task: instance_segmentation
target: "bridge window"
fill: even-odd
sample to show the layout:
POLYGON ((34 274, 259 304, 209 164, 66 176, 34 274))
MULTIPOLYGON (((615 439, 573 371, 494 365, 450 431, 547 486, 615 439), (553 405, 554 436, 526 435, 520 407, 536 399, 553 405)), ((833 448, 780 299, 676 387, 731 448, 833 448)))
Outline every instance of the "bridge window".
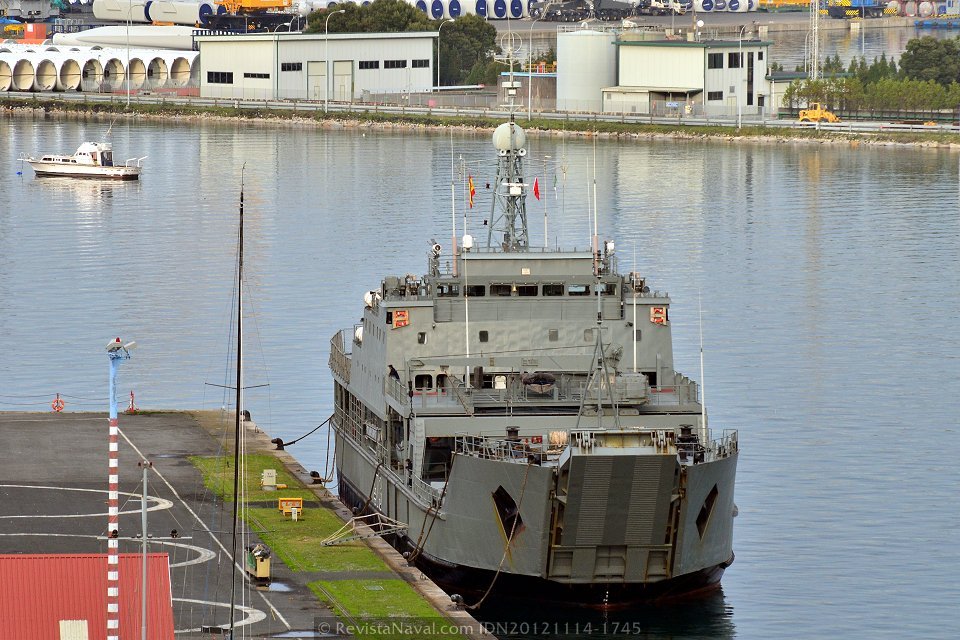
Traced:
POLYGON ((507 284, 490 284, 490 296, 511 296, 511 285, 507 284))
POLYGON ((559 338, 559 334, 558 329, 548 329, 548 340, 551 342, 557 342, 559 338))
POLYGON ((563 284, 557 283, 549 283, 543 285, 543 296, 562 296, 564 293, 564 288, 563 284))
POLYGON ((530 297, 537 296, 538 292, 538 285, 516 285, 517 292, 520 297, 530 297))
POLYGON ((433 387, 432 375, 428 374, 418 374, 415 378, 415 388, 418 390, 431 390, 433 387))
POLYGON ((599 291, 600 295, 605 296, 616 296, 616 284, 612 283, 598 283, 599 291))
POLYGON ((486 285, 468 285, 465 287, 466 295, 469 297, 484 297, 486 294, 486 285))
POLYGON ((484 343, 488 342, 489 338, 488 331, 484 330, 480 331, 479 332, 479 342, 484 343))
POLYGON ((460 288, 458 284, 444 283, 439 283, 436 287, 437 297, 458 297, 459 295, 460 288))
POLYGON ((424 332, 418 332, 417 336, 417 340, 418 344, 425 344, 426 342, 426 333, 424 332))
POLYGON ((573 296, 586 296, 590 294, 590 285, 572 285, 567 286, 568 295, 573 296))

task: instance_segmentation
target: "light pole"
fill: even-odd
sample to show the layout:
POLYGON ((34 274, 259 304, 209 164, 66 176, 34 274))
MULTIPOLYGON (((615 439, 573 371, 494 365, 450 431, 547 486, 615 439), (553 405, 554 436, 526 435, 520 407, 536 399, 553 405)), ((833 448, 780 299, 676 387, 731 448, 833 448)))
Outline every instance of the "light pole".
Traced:
POLYGON ((440 35, 442 31, 442 28, 445 24, 455 22, 455 19, 451 18, 442 21, 438 28, 437 55, 437 87, 441 86, 440 85, 440 35))
POLYGON ((531 119, 532 87, 532 39, 533 27, 541 18, 535 18, 531 23, 528 44, 528 82, 527 80, 528 88, 528 123, 531 119))
POLYGON ((742 25, 739 31, 738 46, 738 68, 741 70, 738 72, 737 97, 737 129, 740 130, 742 125, 742 100, 741 96, 743 89, 743 69, 744 63, 742 53, 742 44, 743 36, 746 25, 742 25))
POLYGON ((330 72, 329 49, 328 31, 329 21, 332 16, 336 14, 341 14, 345 13, 345 9, 341 9, 328 14, 325 21, 325 76, 325 92, 324 113, 326 114, 328 110, 330 85, 331 87, 330 72))
POLYGON ((130 81, 130 41, 129 36, 132 17, 132 6, 142 6, 140 2, 134 3, 133 0, 128 0, 128 18, 126 28, 126 54, 127 59, 126 64, 126 92, 127 94, 126 105, 129 109, 130 103, 130 92, 131 88, 130 81))

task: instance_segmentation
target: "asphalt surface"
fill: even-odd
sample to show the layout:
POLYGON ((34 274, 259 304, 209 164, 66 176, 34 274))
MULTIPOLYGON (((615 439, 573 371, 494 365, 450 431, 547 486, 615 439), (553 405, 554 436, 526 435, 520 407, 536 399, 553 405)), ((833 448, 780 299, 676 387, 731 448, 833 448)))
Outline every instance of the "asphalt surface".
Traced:
MULTIPOLYGON (((137 540, 125 540, 141 533, 140 498, 142 474, 136 463, 146 454, 156 470, 148 476, 148 535, 169 539, 172 529, 178 529, 181 539, 153 541, 148 550, 169 553, 175 626, 178 638, 211 638, 205 627, 228 624, 231 580, 231 510, 205 490, 200 474, 186 457, 190 455, 214 455, 220 450, 217 442, 186 413, 120 415, 120 553, 140 553, 141 546, 137 540)), ((108 420, 105 414, 69 413, 4 413, 0 415, 0 436, 5 445, 0 449, 0 553, 106 553, 107 497, 108 420)), ((296 576, 275 558, 272 565, 274 583, 269 592, 244 587, 240 578, 235 600, 245 608, 236 614, 237 624, 245 626, 245 637, 309 637, 286 633, 311 630, 317 618, 334 622, 335 616, 320 604, 305 585, 310 576, 296 576)))

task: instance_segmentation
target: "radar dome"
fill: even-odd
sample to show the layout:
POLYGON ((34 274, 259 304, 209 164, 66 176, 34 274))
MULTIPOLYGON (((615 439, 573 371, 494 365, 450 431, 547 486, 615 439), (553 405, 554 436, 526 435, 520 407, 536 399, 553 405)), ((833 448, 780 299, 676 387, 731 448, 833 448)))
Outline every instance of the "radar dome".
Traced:
POLYGON ((493 135, 493 146, 500 151, 517 150, 525 148, 526 135, 523 129, 514 123, 503 123, 497 127, 493 135), (512 137, 511 134, 511 126, 513 128, 512 137), (511 144, 511 136, 513 140, 511 144))

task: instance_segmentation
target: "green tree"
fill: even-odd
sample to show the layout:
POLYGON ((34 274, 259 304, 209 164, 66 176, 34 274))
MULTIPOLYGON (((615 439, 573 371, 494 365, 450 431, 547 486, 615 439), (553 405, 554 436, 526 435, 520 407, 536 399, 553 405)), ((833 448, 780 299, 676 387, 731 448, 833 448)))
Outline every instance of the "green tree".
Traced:
POLYGON ((939 40, 930 35, 908 41, 906 48, 900 59, 900 71, 905 78, 919 80, 932 80, 942 85, 946 86, 960 78, 960 48, 956 39, 939 40))
POLYGON ((365 6, 355 3, 343 3, 336 5, 336 9, 322 9, 308 14, 308 26, 304 33, 324 33, 328 15, 344 9, 344 14, 331 17, 328 24, 330 33, 364 33, 387 32, 431 31, 436 29, 437 24, 425 14, 412 5, 402 0, 376 0, 365 6))
POLYGON ((480 84, 485 82, 473 82, 468 78, 477 65, 485 66, 490 64, 498 50, 496 43, 497 28, 478 15, 470 14, 457 18, 455 22, 445 25, 441 34, 439 46, 439 64, 441 84, 480 84))

